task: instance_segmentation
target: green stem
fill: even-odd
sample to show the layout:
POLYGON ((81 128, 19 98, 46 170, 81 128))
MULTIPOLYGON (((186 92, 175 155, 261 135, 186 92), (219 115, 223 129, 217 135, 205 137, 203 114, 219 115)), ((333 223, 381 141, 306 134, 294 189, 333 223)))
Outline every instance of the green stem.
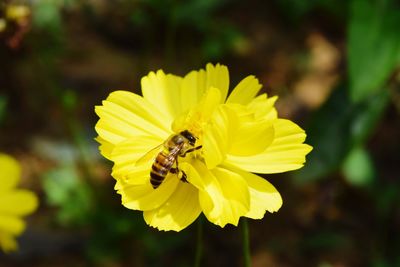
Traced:
POLYGON ((202 257, 203 251, 203 224, 201 216, 200 216, 197 221, 197 234, 196 247, 195 258, 195 262, 194 266, 196 267, 200 267, 202 265, 200 265, 202 257))
POLYGON ((251 260, 250 249, 249 234, 249 230, 247 218, 243 218, 242 224, 243 246, 243 254, 244 266, 247 267, 251 267, 251 260))

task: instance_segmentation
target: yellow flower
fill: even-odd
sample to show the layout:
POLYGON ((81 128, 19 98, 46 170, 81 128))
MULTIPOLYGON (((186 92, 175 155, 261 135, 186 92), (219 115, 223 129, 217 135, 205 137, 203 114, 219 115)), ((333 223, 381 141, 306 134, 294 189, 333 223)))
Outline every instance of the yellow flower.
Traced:
POLYGON ((203 212, 209 221, 222 227, 229 223, 237 226, 240 216, 258 219, 262 219, 266 211, 275 212, 282 206, 282 200, 278 191, 266 180, 252 173, 277 173, 301 168, 305 161, 305 156, 313 148, 303 143, 306 135, 302 129, 291 121, 278 118, 274 104, 276 97, 268 98, 266 94, 257 95, 262 86, 254 76, 248 76, 239 83, 228 97, 229 83, 229 74, 226 66, 208 64, 205 70, 193 71, 183 77, 167 74, 160 70, 155 73, 151 72, 141 80, 143 97, 127 91, 118 91, 111 93, 105 101, 94 109, 100 118, 96 126, 101 154, 114 163, 112 174, 116 181, 115 188, 122 197, 122 204, 130 209, 143 211, 146 223, 161 230, 169 230, 180 231, 192 223, 203 212), (149 151, 161 144, 172 135, 178 134, 185 130, 190 132, 196 139, 195 150, 187 153, 185 157, 178 156, 179 174, 170 172, 155 190, 150 182, 150 172, 155 159, 144 157, 146 163, 138 164, 149 151))
POLYGON ((29 7, 25 5, 15 5, 11 4, 7 6, 5 13, 6 18, 13 21, 19 22, 19 23, 26 19, 31 13, 31 11, 29 7))
POLYGON ((0 247, 6 252, 12 251, 17 249, 17 243, 15 238, 23 232, 26 226, 21 217, 31 213, 38 207, 38 201, 36 195, 31 191, 20 189, 15 189, 16 186, 20 178, 20 167, 17 161, 8 155, 0 153, 0 200, 0 247))
POLYGON ((0 18, 0 33, 4 31, 6 29, 7 23, 5 19, 4 18, 0 18))

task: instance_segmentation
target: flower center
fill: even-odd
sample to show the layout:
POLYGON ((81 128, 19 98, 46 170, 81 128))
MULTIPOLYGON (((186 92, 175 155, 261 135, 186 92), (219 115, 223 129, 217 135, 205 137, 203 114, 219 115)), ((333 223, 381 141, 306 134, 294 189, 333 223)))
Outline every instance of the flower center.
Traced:
POLYGON ((182 131, 187 130, 193 134, 197 139, 196 146, 200 145, 202 144, 203 130, 210 120, 212 115, 214 111, 220 104, 221 95, 220 90, 212 87, 205 92, 199 102, 188 111, 185 112, 176 118, 172 125, 172 130, 177 133, 182 131))
POLYGON ((201 118, 200 114, 190 112, 177 118, 174 122, 172 126, 172 130, 176 133, 179 133, 186 130, 190 132, 196 139, 195 147, 200 146, 202 145, 203 129, 204 125, 208 122, 204 122, 201 118))

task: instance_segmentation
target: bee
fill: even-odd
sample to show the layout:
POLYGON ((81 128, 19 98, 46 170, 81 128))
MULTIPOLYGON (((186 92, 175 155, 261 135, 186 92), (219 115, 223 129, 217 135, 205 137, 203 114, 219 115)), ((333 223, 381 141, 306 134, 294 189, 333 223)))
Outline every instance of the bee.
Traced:
POLYGON ((197 139, 192 133, 187 130, 183 130, 178 134, 174 134, 169 137, 164 143, 151 150, 141 158, 138 162, 142 162, 147 160, 149 155, 151 155, 155 151, 161 150, 155 158, 151 168, 150 175, 150 183, 154 189, 158 188, 169 173, 177 174, 179 178, 179 173, 181 173, 181 180, 187 183, 185 171, 184 172, 178 168, 178 157, 185 157, 187 153, 192 152, 201 148, 203 146, 195 146, 196 140, 197 139))

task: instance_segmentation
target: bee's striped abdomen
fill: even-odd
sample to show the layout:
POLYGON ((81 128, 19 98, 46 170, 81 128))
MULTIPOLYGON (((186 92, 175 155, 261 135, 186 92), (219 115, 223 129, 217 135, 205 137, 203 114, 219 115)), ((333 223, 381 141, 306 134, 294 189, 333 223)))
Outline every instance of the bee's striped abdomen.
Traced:
POLYGON ((161 184, 165 177, 153 172, 151 172, 150 175, 151 179, 150 177, 150 182, 152 185, 154 189, 158 188, 160 184, 161 184))
POLYGON ((158 188, 158 187, 163 181, 169 172, 173 165, 176 159, 176 153, 168 153, 170 152, 164 150, 164 151, 160 152, 156 158, 154 164, 153 162, 152 168, 150 174, 150 181, 154 189, 158 188))

